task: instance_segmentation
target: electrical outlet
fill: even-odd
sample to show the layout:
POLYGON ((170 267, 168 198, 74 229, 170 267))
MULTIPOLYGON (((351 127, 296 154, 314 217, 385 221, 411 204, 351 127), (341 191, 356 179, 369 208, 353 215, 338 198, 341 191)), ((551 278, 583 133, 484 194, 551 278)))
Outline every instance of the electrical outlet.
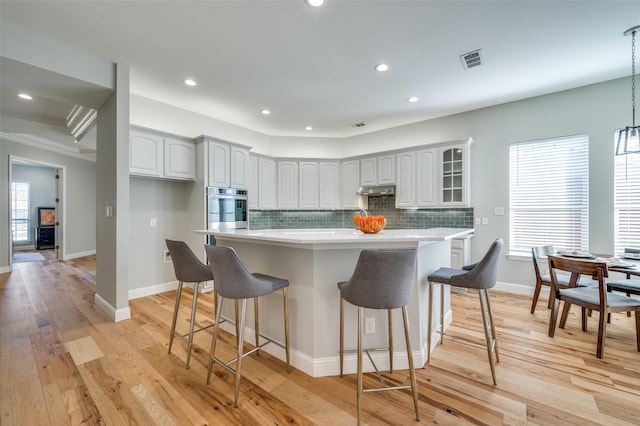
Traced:
POLYGON ((366 318, 365 321, 365 334, 374 334, 375 332, 375 318, 371 317, 373 318, 366 318))
POLYGON ((475 218, 475 223, 476 225, 480 225, 481 223, 481 219, 482 218, 479 217, 475 218))
POLYGON ((169 250, 164 250, 163 255, 163 263, 168 263, 172 262, 171 256, 169 250))
POLYGON ((150 221, 150 226, 152 227, 156 227, 157 225, 157 219, 155 218, 151 218, 150 221))

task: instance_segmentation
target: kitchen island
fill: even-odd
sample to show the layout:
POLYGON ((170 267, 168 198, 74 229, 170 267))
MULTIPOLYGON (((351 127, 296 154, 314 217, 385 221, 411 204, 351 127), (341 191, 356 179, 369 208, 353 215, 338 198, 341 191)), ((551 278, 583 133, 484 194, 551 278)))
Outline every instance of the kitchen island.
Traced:
MULTIPOLYGON (((290 281, 289 295, 289 315, 292 365, 314 377, 339 374, 339 293, 336 282, 348 280, 353 272, 360 252, 365 249, 390 249, 415 248, 417 252, 417 264, 414 288, 408 310, 414 361, 416 366, 423 366, 426 360, 426 339, 433 336, 433 330, 427 330, 428 296, 427 276, 439 267, 451 265, 451 240, 473 233, 473 229, 443 228, 386 230, 376 234, 367 234, 351 229, 304 229, 195 231, 215 236, 217 245, 233 247, 248 270, 285 278, 290 281)), ((283 341, 282 299, 277 294, 260 299, 260 327, 262 333, 283 341)), ((387 347, 387 311, 365 310, 365 318, 373 318, 374 331, 365 335, 364 346, 371 348, 387 347)), ((407 368, 406 351, 400 311, 394 313, 393 329, 394 339, 394 368, 407 368)), ((356 347, 356 308, 345 304, 345 348, 356 347)), ((345 356, 345 373, 356 372, 356 355, 348 352, 345 356)), ((379 368, 388 368, 388 356, 386 352, 374 352, 373 356, 379 368)), ((445 323, 451 320, 449 289, 445 285, 445 323)), ((285 352, 272 344, 263 349, 283 360, 285 352)), ((433 315, 435 331, 439 317, 439 304, 435 302, 433 315)), ((225 306, 224 317, 233 318, 232 306, 225 306)), ((435 290, 434 297, 439 300, 439 285, 435 290)), ((370 363, 365 363, 365 371, 372 370, 370 363)), ((246 325, 253 324, 253 319, 248 316, 246 325)), ((245 336, 253 336, 253 330, 247 330, 245 336)), ((234 327, 227 327, 228 331, 235 333, 234 327)))

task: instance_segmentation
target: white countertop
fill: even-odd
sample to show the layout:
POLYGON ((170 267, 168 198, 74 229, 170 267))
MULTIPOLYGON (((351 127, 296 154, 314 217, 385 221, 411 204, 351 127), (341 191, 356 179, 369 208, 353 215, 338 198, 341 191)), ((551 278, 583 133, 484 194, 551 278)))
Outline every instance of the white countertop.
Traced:
POLYGON ((212 235, 223 238, 225 237, 246 240, 257 240, 298 244, 346 243, 363 242, 411 242, 434 241, 444 241, 466 236, 473 234, 474 229, 456 228, 403 229, 387 229, 375 234, 366 234, 351 228, 332 229, 272 229, 258 230, 242 229, 220 230, 199 230, 194 232, 212 235))

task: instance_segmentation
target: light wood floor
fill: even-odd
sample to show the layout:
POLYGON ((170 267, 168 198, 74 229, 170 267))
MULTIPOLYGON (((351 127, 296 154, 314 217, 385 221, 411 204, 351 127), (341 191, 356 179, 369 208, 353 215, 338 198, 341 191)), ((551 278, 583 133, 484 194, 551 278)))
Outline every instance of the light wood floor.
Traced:
MULTIPOLYGON (((13 273, 0 275, 0 425, 125 425, 267 425, 355 425, 355 376, 312 378, 295 369, 287 375, 283 363, 265 353, 245 359, 239 408, 233 409, 233 379, 229 373, 217 367, 211 385, 205 385, 206 363, 211 334, 199 333, 189 371, 184 367, 185 345, 176 340, 172 355, 167 354, 168 335, 175 291, 130 301, 132 319, 116 323, 108 321, 94 304, 95 258, 91 257, 64 262, 46 261, 15 264, 13 273)), ((497 367, 498 386, 492 386, 485 349, 449 339, 434 349, 431 364, 417 370, 421 423, 511 425, 538 424, 569 424, 592 425, 640 424, 640 353, 636 351, 633 319, 621 314, 615 315, 608 329, 604 360, 595 358, 597 317, 592 318, 588 333, 581 332, 579 320, 573 312, 566 329, 558 331, 553 339, 547 337, 548 312, 542 300, 534 316, 529 313, 530 298, 491 292, 499 339, 500 361, 497 367)), ((414 425, 412 398, 408 391, 364 394, 364 420, 370 425, 414 425)), ((453 295, 454 322, 449 331, 479 338, 482 332, 476 293, 453 295)), ((210 322, 213 304, 209 293, 202 298, 201 311, 211 313, 197 317, 199 325, 210 322)), ((384 375, 389 384, 408 383, 406 370, 384 375)), ((185 315, 179 319, 179 328, 186 329, 190 297, 183 297, 185 315)), ((232 337, 225 335, 223 347, 231 354, 232 337)), ((365 379, 365 385, 376 385, 373 374, 365 379)))

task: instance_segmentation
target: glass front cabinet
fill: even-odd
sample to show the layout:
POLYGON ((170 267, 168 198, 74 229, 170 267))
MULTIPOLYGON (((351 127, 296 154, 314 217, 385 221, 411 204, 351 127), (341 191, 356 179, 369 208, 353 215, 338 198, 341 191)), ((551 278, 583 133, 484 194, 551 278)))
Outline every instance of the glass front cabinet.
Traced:
POLYGON ((470 142, 462 144, 448 145, 440 147, 440 195, 439 204, 442 206, 467 206, 469 203, 468 197, 469 191, 469 155, 470 142))

